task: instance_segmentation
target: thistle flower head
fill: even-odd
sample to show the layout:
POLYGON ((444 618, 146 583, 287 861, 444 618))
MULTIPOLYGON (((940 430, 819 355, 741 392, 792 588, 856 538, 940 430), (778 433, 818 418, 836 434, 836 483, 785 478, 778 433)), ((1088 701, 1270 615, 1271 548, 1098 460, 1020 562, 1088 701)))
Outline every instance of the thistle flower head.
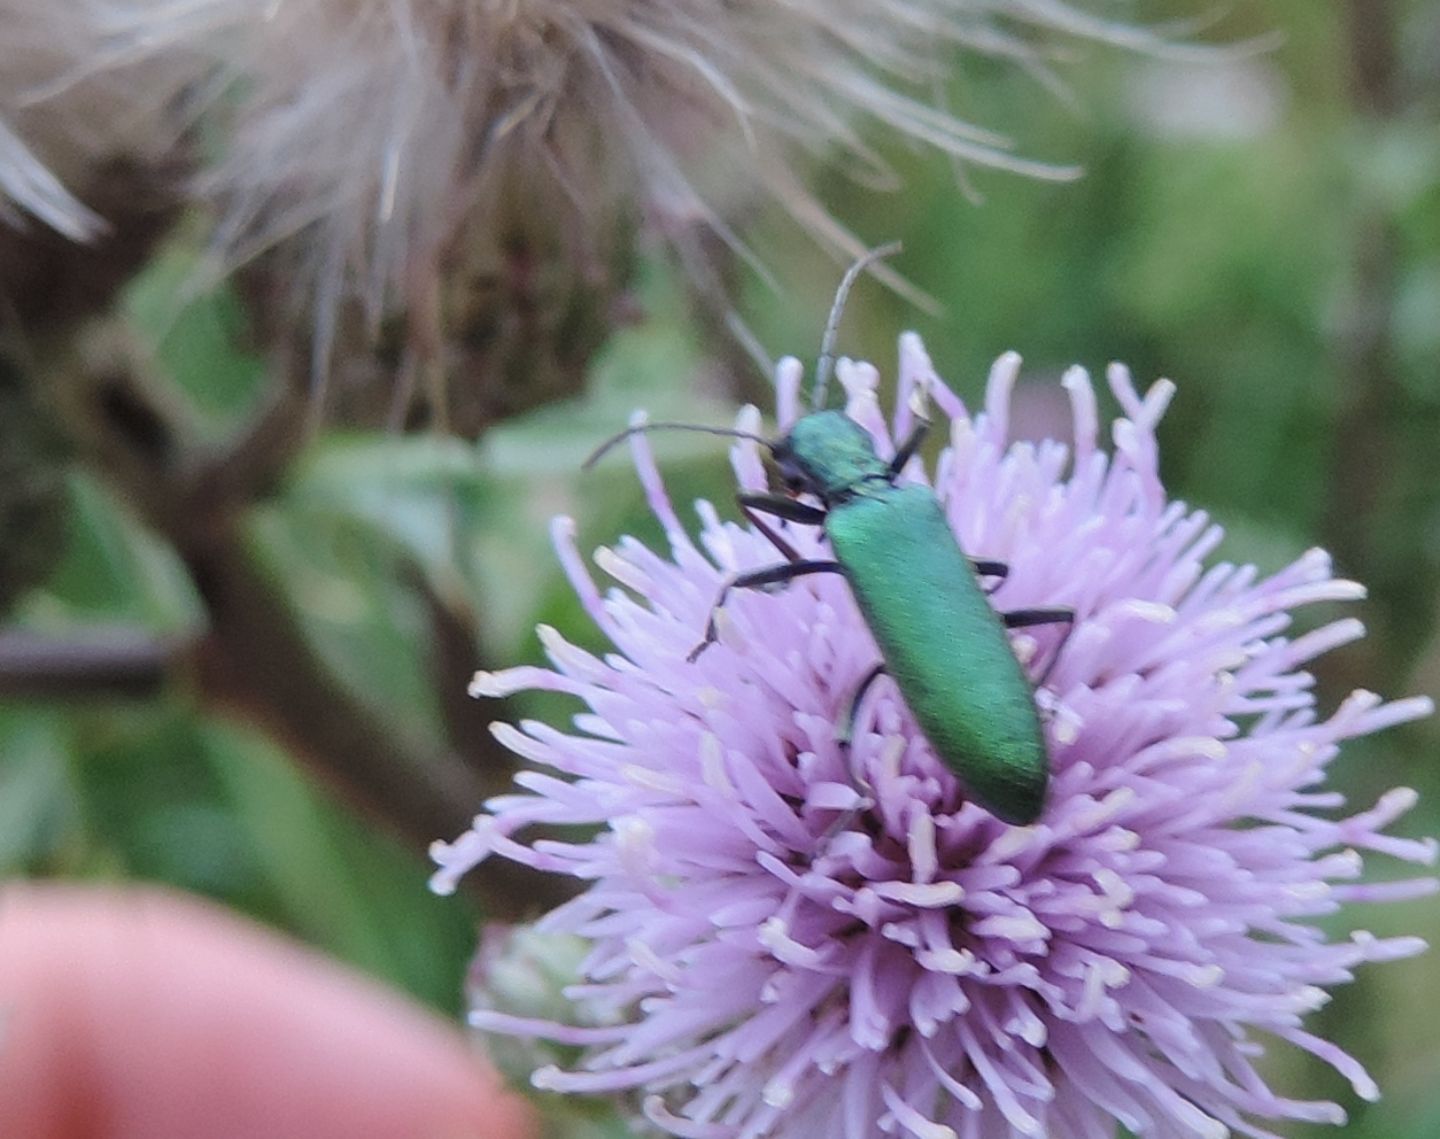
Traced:
MULTIPOLYGON (((586 704, 570 733, 539 722, 495 726, 498 737, 533 766, 454 844, 436 844, 439 890, 490 855, 578 878, 586 889, 540 924, 591 944, 568 1023, 478 1009, 480 1028, 584 1046, 578 1067, 535 1072, 538 1086, 589 1093, 639 1091, 651 1120, 678 1137, 838 1136, 1111 1139, 1117 1122, 1143 1137, 1267 1136, 1266 1120, 1341 1121, 1337 1104, 1290 1100, 1271 1090, 1255 1068, 1257 1052, 1278 1041, 1322 1057, 1368 1099, 1376 1087, 1355 1060, 1302 1025, 1357 965, 1417 953, 1418 938, 1328 937, 1315 923, 1345 902, 1388 900, 1430 891, 1431 880, 1363 885, 1363 852, 1429 863, 1434 847, 1383 833, 1415 797, 1403 789, 1356 813, 1323 780, 1343 741, 1428 713, 1429 701, 1356 693, 1327 715, 1318 714, 1306 661, 1362 633, 1353 617, 1287 637, 1292 609, 1361 596, 1314 550, 1274 575, 1209 560, 1222 535, 1204 514, 1168 500, 1157 472, 1156 427, 1173 389, 1163 380, 1142 397, 1119 366, 1107 375, 1122 411, 1109 453, 1099 447, 1095 393, 1079 368, 1064 377, 1074 417, 1074 445, 1011 443, 1006 422, 1019 359, 1007 354, 993 367, 982 413, 972 415, 935 375, 917 337, 902 338, 898 412, 888 424, 876 401, 874 368, 842 361, 849 413, 888 455, 909 427, 910 392, 925 384, 949 425, 949 444, 931 475, 914 459, 903 478, 932 483, 963 550, 1010 565, 992 600, 997 609, 1068 606, 1077 614, 1071 635, 1035 629, 1012 640, 1037 686, 1052 770, 1047 807, 1033 826, 1008 826, 970 800, 921 735, 893 684, 874 687, 847 748, 836 735, 856 686, 878 655, 843 579, 806 577, 777 594, 732 594, 716 646, 686 663, 726 576, 777 560, 767 540, 700 503, 700 541, 692 541, 667 498, 643 437, 631 441, 645 490, 671 545, 661 554, 627 538, 594 560, 620 587, 602 595, 575 550, 571 523, 556 522, 558 553, 583 603, 615 648, 601 659, 543 630, 551 665, 476 676, 476 692, 562 691, 586 704), (591 839, 527 838, 530 825, 596 827, 591 839)), ((761 490, 766 479, 756 444, 745 441, 733 453, 740 487, 761 490)), ((800 366, 791 359, 779 368, 781 425, 796 419, 800 366)), ((786 534, 803 556, 825 556, 820 533, 793 525, 786 534)))

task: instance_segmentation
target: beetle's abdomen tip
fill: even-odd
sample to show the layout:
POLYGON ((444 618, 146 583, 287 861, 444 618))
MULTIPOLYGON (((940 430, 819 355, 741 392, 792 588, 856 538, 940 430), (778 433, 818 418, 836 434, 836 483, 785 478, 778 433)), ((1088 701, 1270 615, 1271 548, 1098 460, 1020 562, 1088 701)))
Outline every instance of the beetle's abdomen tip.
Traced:
POLYGON ((1019 796, 1011 795, 1007 803, 983 802, 976 798, 976 803, 1002 822, 1015 826, 1027 826, 1038 822, 1044 810, 1045 802, 1044 788, 1040 788, 1039 794, 1019 796))

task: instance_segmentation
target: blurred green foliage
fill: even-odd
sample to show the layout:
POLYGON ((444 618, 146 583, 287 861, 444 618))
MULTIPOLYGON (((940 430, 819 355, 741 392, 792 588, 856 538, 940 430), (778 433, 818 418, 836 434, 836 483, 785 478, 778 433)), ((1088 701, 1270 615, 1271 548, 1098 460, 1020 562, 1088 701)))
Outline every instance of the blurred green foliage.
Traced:
MULTIPOLYGON (((1342 572, 1371 584, 1369 643, 1325 661, 1320 681, 1327 706, 1361 683, 1397 695, 1440 688, 1434 620, 1440 571, 1440 137, 1435 125, 1440 16, 1426 4, 1405 5, 1395 84, 1404 97, 1384 115, 1362 109, 1351 84, 1344 8, 1301 0, 1256 0, 1224 26, 1236 38, 1278 27, 1287 38, 1276 50, 1204 63, 1136 58, 1094 49, 1065 69, 1070 106, 1011 69, 971 67, 955 96, 957 110, 1014 137, 1026 155, 1084 164, 1085 178, 1065 185, 973 172, 973 203, 949 166, 931 156, 895 155, 909 188, 880 198, 833 172, 822 173, 821 198, 866 241, 904 240, 896 268, 940 306, 929 314, 867 282, 856 289, 840 343, 888 370, 900 329, 919 328, 941 373, 972 402, 994 355, 1015 347, 1038 384, 1070 364, 1127 360, 1140 382, 1169 374, 1181 389, 1161 436, 1173 493, 1214 512, 1230 534, 1223 556, 1273 569, 1316 543, 1336 550, 1342 572)), ((599 645, 549 552, 548 519, 563 512, 580 520, 583 550, 627 533, 657 537, 628 464, 617 460, 585 478, 577 470, 588 449, 642 405, 655 417, 726 423, 734 409, 698 385, 707 357, 672 268, 650 260, 636 285, 646 318, 616 334, 594 366, 590 395, 493 430, 477 448, 442 438, 323 433, 252 523, 252 535, 322 653, 346 685, 414 734, 438 736, 441 715, 426 664, 427 616, 410 585, 417 569, 435 593, 471 599, 495 664, 540 660, 535 623, 551 623, 582 644, 599 645)), ((208 717, 192 693, 177 690, 146 704, 0 705, 0 869, 12 874, 156 880, 211 896, 302 937, 453 1014, 479 916, 462 900, 431 897, 422 862, 309 784, 265 736, 208 717)), ((1319 1016, 1320 1028, 1366 1061, 1387 1093, 1380 1105, 1362 1105, 1320 1064, 1285 1056, 1282 1083, 1293 1095, 1336 1097, 1354 1113, 1347 1136, 1391 1139, 1440 1133, 1440 961, 1433 955, 1365 973, 1319 1016)), ((12 616, 43 630, 125 620, 182 636, 201 620, 200 604, 179 562, 89 476, 72 476, 68 553, 12 616)), ((238 340, 234 296, 184 297, 194 240, 183 232, 130 290, 126 308, 164 373, 191 392, 219 432, 253 407, 263 369, 238 340)), ((812 356, 840 268, 775 217, 756 218, 745 235, 782 284, 746 283, 740 313, 772 353, 812 356)), ((1440 831, 1435 727, 1424 725, 1352 747, 1334 778, 1361 802, 1398 783, 1426 793, 1405 833, 1440 831)), ((679 436, 655 441, 675 501, 729 501, 722 444, 679 436)), ((1440 933, 1435 906, 1418 903, 1359 915, 1376 932, 1440 933)), ((1037 385, 1033 413, 1044 424, 1050 403, 1037 385)))

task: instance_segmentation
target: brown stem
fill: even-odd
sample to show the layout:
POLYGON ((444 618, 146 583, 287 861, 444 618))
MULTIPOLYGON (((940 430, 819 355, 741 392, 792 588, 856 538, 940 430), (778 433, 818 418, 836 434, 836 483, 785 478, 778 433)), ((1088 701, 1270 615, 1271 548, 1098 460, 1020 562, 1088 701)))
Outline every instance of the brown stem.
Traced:
POLYGON ((1399 110, 1400 96, 1397 81, 1397 23, 1393 0, 1346 0, 1345 16, 1352 97, 1359 112, 1385 118, 1399 110))
MULTIPOLYGON (((1398 683, 1401 678, 1385 675, 1377 646, 1391 640, 1397 615, 1395 589, 1380 549, 1387 503, 1401 475, 1396 449, 1397 425, 1405 421, 1407 399, 1396 372, 1392 334, 1402 244, 1394 217, 1369 201, 1361 206, 1353 220, 1348 306, 1336 345, 1341 384, 1331 462, 1332 474, 1325 526, 1326 539, 1342 572, 1370 581, 1389 627, 1376 641, 1350 647, 1333 661, 1333 670, 1366 676, 1370 684, 1398 683)), ((1397 111, 1401 100, 1396 77, 1396 16, 1391 0, 1347 0, 1344 11, 1351 96, 1361 129, 1380 129, 1397 111)))
POLYGON ((118 628, 88 631, 78 636, 57 637, 18 629, 0 631, 0 699, 85 699, 99 697, 142 699, 158 696, 176 663, 177 647, 144 630, 118 628))

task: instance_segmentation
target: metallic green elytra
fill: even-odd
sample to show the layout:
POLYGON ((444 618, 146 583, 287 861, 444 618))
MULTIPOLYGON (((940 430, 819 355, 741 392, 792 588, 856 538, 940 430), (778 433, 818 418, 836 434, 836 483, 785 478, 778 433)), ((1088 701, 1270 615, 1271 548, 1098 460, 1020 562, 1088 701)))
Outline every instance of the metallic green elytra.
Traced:
MULTIPOLYGON (((888 673, 933 750, 974 801, 1008 824, 1034 823, 1043 810, 1049 774, 1048 753, 1031 685, 1012 649, 1006 628, 1073 620, 1069 610, 1043 608, 997 613, 980 585, 980 577, 1004 578, 1008 568, 998 562, 972 562, 961 548, 932 489, 922 484, 900 484, 900 474, 923 440, 929 422, 922 418, 891 460, 881 459, 868 432, 840 410, 815 410, 796 421, 786 436, 773 442, 739 431, 675 423, 640 424, 606 442, 587 462, 587 466, 620 440, 640 431, 678 429, 752 438, 769 448, 787 493, 741 494, 737 499, 743 512, 785 557, 785 562, 736 575, 723 588, 692 661, 719 636, 715 617, 732 589, 769 587, 815 573, 843 574, 884 659, 858 687, 850 706, 850 723, 871 682, 888 673), (824 528, 834 559, 804 559, 760 514, 824 528), (799 500, 812 495, 818 506, 799 500)), ((854 266, 839 289, 817 368, 815 404, 821 403, 830 345, 847 290, 855 277, 880 251, 854 266)))
MULTIPOLYGON (((1031 686, 1011 647, 1004 619, 988 602, 974 568, 958 544, 936 496, 928 486, 896 484, 896 476, 919 440, 902 449, 900 463, 880 460, 867 433, 840 411, 821 411, 805 416, 773 450, 786 485, 817 497, 825 508, 822 524, 834 556, 881 651, 885 668, 936 754, 981 805, 1007 823, 1031 823, 1041 815, 1048 778, 1048 755, 1031 686)), ((1014 626, 1064 618, 1060 612, 1028 610, 1011 616, 1014 626)), ((980 567, 995 575, 1004 568, 990 563, 980 567)))

